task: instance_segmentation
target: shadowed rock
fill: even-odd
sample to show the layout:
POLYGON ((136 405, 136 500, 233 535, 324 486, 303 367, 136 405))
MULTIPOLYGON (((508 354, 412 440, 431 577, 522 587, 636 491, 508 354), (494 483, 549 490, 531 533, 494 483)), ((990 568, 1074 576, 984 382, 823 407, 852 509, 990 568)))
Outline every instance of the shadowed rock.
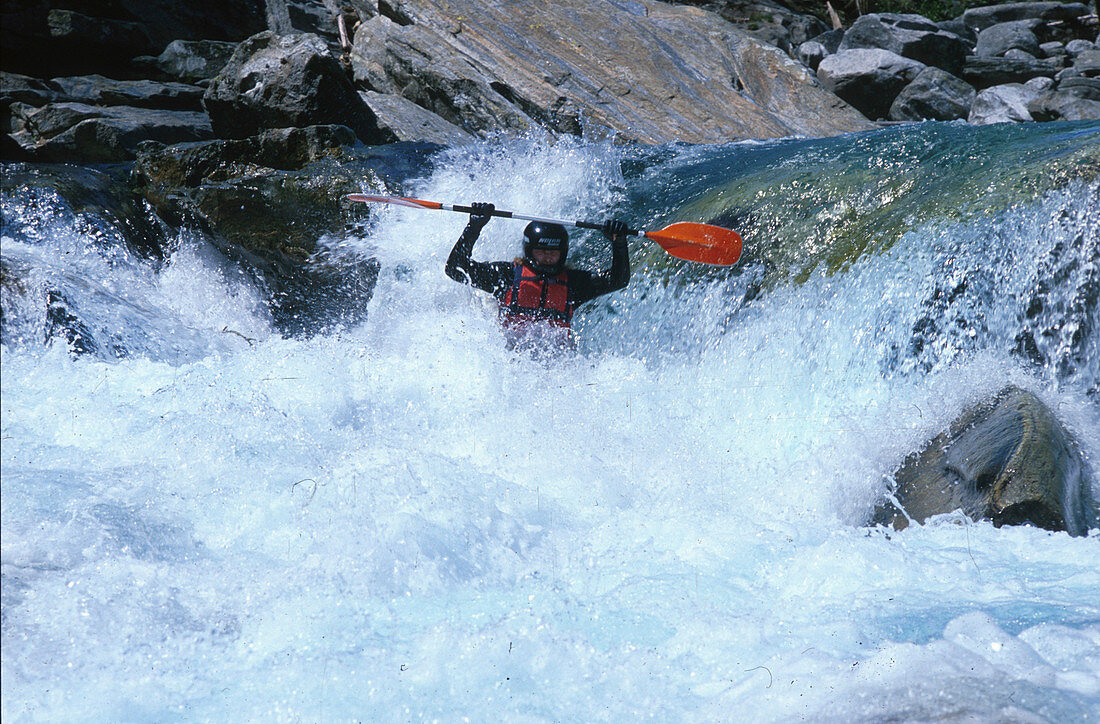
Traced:
POLYGON ((923 450, 908 456, 895 475, 894 501, 886 501, 876 509, 872 523, 904 528, 911 522, 922 523, 932 516, 960 510, 972 519, 991 519, 996 526, 1028 524, 1081 536, 1098 523, 1097 509, 1092 496, 1093 474, 1071 435, 1036 396, 1019 388, 1008 387, 986 402, 972 408, 953 423, 948 431, 931 440, 923 450))

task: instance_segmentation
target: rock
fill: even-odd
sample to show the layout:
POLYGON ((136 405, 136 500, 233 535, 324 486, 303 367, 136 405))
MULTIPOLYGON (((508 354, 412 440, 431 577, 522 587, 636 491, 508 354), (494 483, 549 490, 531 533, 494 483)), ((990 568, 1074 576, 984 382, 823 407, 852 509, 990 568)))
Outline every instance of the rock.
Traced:
POLYGON ((1064 79, 1057 87, 1058 91, 1069 93, 1093 101, 1100 101, 1100 78, 1094 78, 1080 76, 1064 79))
POLYGON ((229 41, 197 40, 173 40, 155 60, 156 67, 166 75, 184 82, 192 82, 212 78, 218 75, 232 56, 237 44, 229 41))
POLYGON ((874 514, 873 523, 903 529, 911 522, 922 523, 932 516, 959 510, 974 520, 991 519, 996 526, 1029 524, 1082 537, 1098 522, 1097 509, 1092 496, 1093 474, 1072 436, 1037 397, 1016 387, 1008 387, 986 402, 974 406, 953 423, 947 431, 930 441, 920 452, 909 455, 896 472, 894 495, 902 509, 891 502, 882 503, 874 514))
POLYGON ((1074 92, 1080 89, 1065 90, 1060 86, 1057 90, 1041 93, 1028 103, 1028 111, 1035 121, 1087 121, 1100 120, 1100 89, 1089 88, 1091 95, 1087 96, 1074 92))
MULTIPOLYGON (((144 199, 130 188, 125 179, 105 171, 70 164, 6 163, 2 165, 3 187, 6 196, 29 192, 43 199, 43 206, 66 208, 81 217, 84 226, 97 232, 91 235, 102 248, 118 245, 137 258, 158 264, 167 257, 171 239, 166 229, 150 211, 144 199)), ((19 228, 24 225, 41 223, 39 219, 26 218, 22 215, 8 215, 5 210, 5 226, 14 227, 12 231, 6 230, 4 234, 14 233, 20 238, 40 238, 41 232, 19 228)))
POLYGON ((1037 19, 1045 21, 1060 20, 1071 20, 1089 14, 1087 6, 1080 3, 1046 2, 1021 2, 966 9, 961 17, 963 22, 970 27, 980 31, 997 24, 1022 20, 1037 19))
POLYGON ((167 83, 145 80, 118 81, 97 75, 54 78, 52 82, 58 89, 57 100, 95 105, 122 106, 176 110, 202 111, 203 90, 196 86, 174 82, 167 83))
POLYGON ((72 163, 111 163, 132 160, 140 144, 147 141, 169 144, 208 139, 213 137, 209 120, 205 114, 196 112, 156 110, 121 106, 94 106, 78 103, 51 103, 39 108, 18 104, 12 104, 13 124, 21 127, 11 135, 29 155, 38 160, 72 163))
MULTIPOLYGON (((750 36, 790 54, 792 49, 829 29, 824 21, 814 16, 792 12, 791 8, 772 0, 689 0, 686 4, 702 7, 728 21, 750 36)), ((637 7, 644 8, 639 2, 637 7)))
POLYGON ((1024 86, 1032 91, 1039 92, 1043 92, 1054 89, 1055 83, 1053 79, 1045 77, 1037 77, 1039 78, 1034 78, 1024 83, 1024 86))
POLYGON ((845 34, 838 51, 857 49, 883 49, 924 64, 938 67, 952 74, 958 73, 970 51, 970 46, 958 36, 944 31, 935 24, 923 16, 912 14, 874 13, 860 16, 845 34))
MULTIPOLYGON (((421 25, 400 25, 383 16, 378 16, 361 25, 356 32, 351 59, 355 79, 377 92, 401 96, 472 134, 482 136, 494 131, 524 132, 538 126, 538 122, 522 109, 524 105, 536 111, 534 104, 516 96, 507 83, 495 79, 494 71, 476 63, 446 43, 440 43, 434 30, 421 25), (508 92, 512 97, 505 97, 500 91, 508 92)), ((551 118, 549 111, 539 111, 551 127, 562 125, 559 119, 551 118)), ((563 70, 561 76, 550 76, 551 83, 556 78, 568 79, 570 73, 563 70)), ((574 128, 574 117, 566 126, 574 128)))
POLYGON ((895 98, 926 66, 918 61, 905 58, 888 50, 876 49, 841 50, 841 51, 824 59, 817 70, 817 76, 825 87, 872 119, 884 118, 895 98))
POLYGON ((489 0, 470 0, 458 11, 446 0, 421 0, 401 6, 405 15, 401 22, 380 15, 361 24, 356 31, 351 59, 356 79, 365 89, 402 96, 476 136, 541 126, 560 132, 614 132, 619 138, 647 143, 682 142, 713 143, 750 138, 770 138, 802 133, 818 137, 870 127, 864 118, 825 92, 810 74, 775 60, 768 49, 719 17, 693 7, 637 2, 593 3, 582 0, 563 0, 557 3, 500 3, 489 0), (764 99, 773 97, 783 103, 800 97, 799 106, 773 110, 764 99), (779 76, 768 79, 763 69, 779 70, 779 76))
POLYGON ((1063 46, 1066 54, 1071 58, 1076 58, 1084 52, 1096 50, 1096 44, 1090 41, 1081 39, 1076 39, 1067 43, 1063 46))
POLYGON ((938 120, 947 121, 966 118, 976 97, 976 91, 972 86, 938 68, 929 67, 921 71, 912 82, 904 88, 891 105, 888 116, 890 120, 903 121, 938 120))
POLYGON ((371 191, 398 193, 407 178, 423 176, 438 145, 398 143, 385 146, 361 146, 350 129, 340 126, 319 126, 293 129, 271 129, 245 139, 188 144, 141 153, 134 166, 134 180, 158 213, 172 224, 204 229, 218 249, 252 275, 267 293, 268 307, 280 332, 297 336, 319 333, 336 326, 356 323, 364 317, 379 264, 351 248, 333 251, 319 242, 325 235, 346 236, 349 218, 369 213, 367 206, 345 202, 345 194, 364 190, 365 179, 371 179, 371 191))
POLYGON ((969 47, 973 48, 976 44, 977 40, 977 34, 975 30, 964 23, 960 18, 944 21, 937 23, 940 28, 946 32, 953 34, 959 37, 967 43, 969 47))
POLYGON ((4 50, 4 70, 41 77, 98 73, 118 79, 136 78, 130 64, 135 56, 159 52, 174 39, 239 41, 266 28, 264 0, 81 0, 7 0, 0 11, 0 45, 4 50))
POLYGON ((1059 58, 1067 56, 1066 47, 1062 42, 1056 41, 1052 41, 1040 44, 1040 53, 1039 57, 1046 58, 1059 58))
POLYGON ((843 40, 845 33, 845 29, 833 29, 820 34, 812 38, 811 41, 820 43, 825 47, 829 54, 836 53, 839 49, 840 44, 843 40))
POLYGON ((1010 83, 1022 83, 1036 77, 1053 77, 1061 68, 1060 63, 1044 60, 1020 60, 972 56, 968 56, 960 77, 979 90, 998 85, 1010 83))
POLYGON ((378 93, 373 91, 368 91, 361 94, 367 104, 377 117, 380 128, 387 130, 397 141, 419 141, 447 146, 457 146, 473 142, 476 138, 457 126, 426 110, 399 95, 378 93))
POLYGON ((1100 77, 1100 50, 1087 50, 1078 54, 1074 60, 1073 68, 1078 75, 1089 77, 1100 77))
POLYGON ((298 127, 322 124, 339 124, 349 126, 364 143, 387 143, 393 137, 379 128, 375 116, 360 97, 338 62, 318 36, 306 34, 280 36, 268 31, 252 36, 238 45, 230 60, 206 91, 204 103, 216 135, 227 138, 244 138, 269 128, 298 127))
POLYGON ((1010 122, 1028 122, 1034 120, 1028 109, 1028 104, 1037 97, 1038 93, 1018 83, 994 86, 983 90, 977 94, 967 119, 969 123, 976 125, 1010 122))
POLYGON ((1041 22, 1036 20, 1024 20, 996 24, 979 32, 974 54, 980 57, 991 57, 1004 56, 1007 51, 1014 49, 1021 50, 1033 57, 1038 57, 1041 53, 1038 39, 1034 31, 1041 22))
POLYGON ((798 46, 797 53, 797 59, 812 70, 816 71, 820 63, 829 53, 825 46, 818 42, 814 41, 807 41, 798 46))
POLYGON ((47 22, 50 36, 71 47, 85 47, 85 52, 117 54, 131 57, 149 52, 155 48, 154 41, 145 26, 141 23, 106 17, 95 17, 71 10, 53 9, 48 11, 47 22))

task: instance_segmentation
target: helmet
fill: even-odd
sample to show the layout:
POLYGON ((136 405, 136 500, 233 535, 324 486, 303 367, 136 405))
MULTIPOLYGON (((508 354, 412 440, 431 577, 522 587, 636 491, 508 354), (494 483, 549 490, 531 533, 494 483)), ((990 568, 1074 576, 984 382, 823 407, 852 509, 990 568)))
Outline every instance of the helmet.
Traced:
POLYGON ((556 223, 537 221, 533 221, 524 229, 524 256, 527 263, 541 274, 557 274, 564 268, 568 251, 568 235, 564 226, 556 223), (536 263, 532 254, 533 249, 556 250, 561 252, 559 262, 551 267, 547 267, 536 263))

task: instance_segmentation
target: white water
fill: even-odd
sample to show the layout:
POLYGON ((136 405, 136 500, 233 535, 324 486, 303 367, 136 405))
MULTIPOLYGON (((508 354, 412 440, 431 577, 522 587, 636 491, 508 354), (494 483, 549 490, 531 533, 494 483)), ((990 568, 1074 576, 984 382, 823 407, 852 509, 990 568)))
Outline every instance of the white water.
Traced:
MULTIPOLYGON (((1100 721, 1100 540, 945 517, 895 534, 861 527, 897 463, 975 400, 1011 382, 1038 393, 1073 431, 1095 469, 1100 458, 1100 413, 1074 385, 1057 385, 990 345, 942 350, 931 373, 883 373, 889 348, 904 344, 929 279, 949 256, 968 264, 993 263, 966 243, 999 225, 1016 230, 1012 215, 965 227, 915 230, 886 255, 863 260, 849 273, 775 291, 728 316, 720 281, 668 292, 637 268, 630 289, 594 303, 579 320, 582 354, 547 365, 504 351, 490 303, 442 275, 444 259, 465 220, 459 215, 386 210, 367 238, 332 242, 372 250, 384 264, 366 325, 339 335, 295 342, 274 336, 249 295, 190 247, 131 289, 205 340, 193 358, 72 359, 62 345, 3 348, 3 719, 7 721, 801 721, 1100 721)), ((459 151, 416 192, 426 198, 460 202, 492 199, 502 207, 554 216, 598 216, 623 198, 616 153, 606 146, 531 144, 459 151)), ((1032 236, 1006 235, 1004 284, 1025 286, 1032 271, 1023 263, 1058 230, 1040 223, 1032 236)), ((511 258, 521 224, 496 220, 475 249, 477 258, 511 258)), ((577 259, 598 264, 603 241, 576 236, 577 259)), ((1039 206, 1011 212, 1041 220, 1050 210, 1039 206)), ((4 254, 28 253, 18 241, 4 238, 4 254)), ((1072 203, 1078 187, 1044 204, 1072 203)))

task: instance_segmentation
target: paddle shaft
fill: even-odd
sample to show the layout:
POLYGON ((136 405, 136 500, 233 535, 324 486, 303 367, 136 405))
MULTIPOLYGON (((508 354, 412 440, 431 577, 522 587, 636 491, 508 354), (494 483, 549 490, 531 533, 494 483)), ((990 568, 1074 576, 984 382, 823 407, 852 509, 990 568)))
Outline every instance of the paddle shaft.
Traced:
MULTIPOLYGON (((584 221, 571 221, 551 219, 521 214, 509 211, 493 209, 488 215, 501 218, 511 218, 535 222, 550 223, 587 229, 601 230, 605 227, 603 223, 584 221)), ((473 214, 478 213, 473 207, 461 205, 440 204, 439 208, 461 213, 473 214)), ((624 233, 628 235, 638 235, 643 232, 628 228, 624 233)))

